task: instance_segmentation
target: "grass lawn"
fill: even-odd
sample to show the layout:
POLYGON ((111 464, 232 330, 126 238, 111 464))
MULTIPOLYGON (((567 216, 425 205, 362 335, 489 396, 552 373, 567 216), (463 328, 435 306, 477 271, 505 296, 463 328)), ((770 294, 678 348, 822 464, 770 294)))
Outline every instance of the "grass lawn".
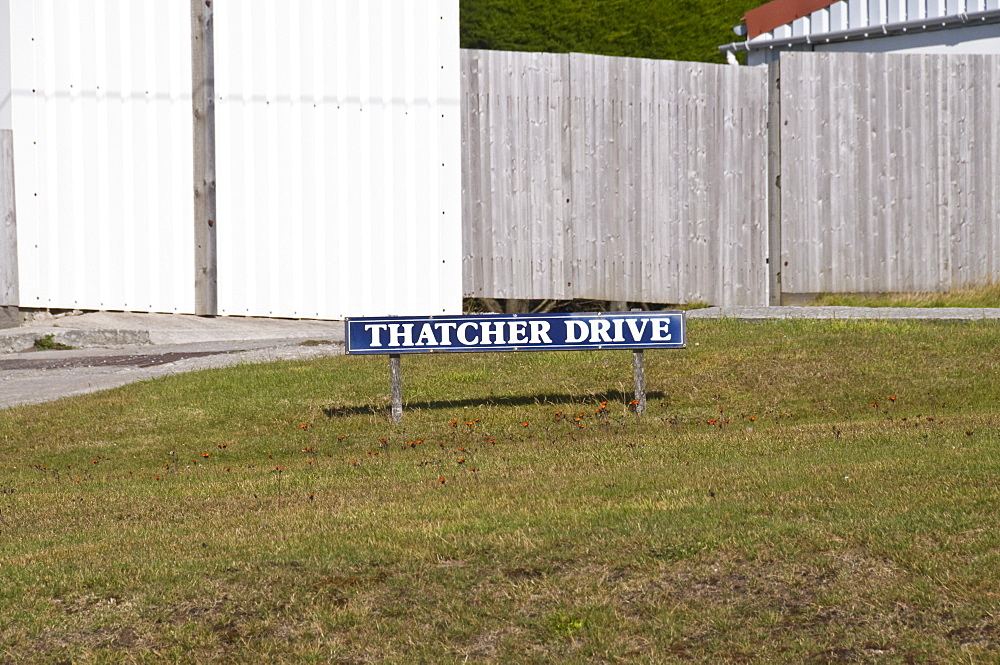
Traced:
POLYGON ((421 663, 991 663, 1000 651, 1000 452, 1000 327, 995 323, 690 320, 687 350, 646 353, 649 411, 641 417, 630 412, 630 352, 475 354, 404 357, 405 425, 387 423, 388 363, 384 357, 350 357, 238 367, 177 376, 74 399, 0 411, 0 663, 421 663))
POLYGON ((1000 281, 990 281, 986 283, 957 288, 944 292, 893 293, 878 295, 854 294, 820 294, 811 305, 828 306, 895 307, 954 307, 993 308, 1000 307, 1000 281))

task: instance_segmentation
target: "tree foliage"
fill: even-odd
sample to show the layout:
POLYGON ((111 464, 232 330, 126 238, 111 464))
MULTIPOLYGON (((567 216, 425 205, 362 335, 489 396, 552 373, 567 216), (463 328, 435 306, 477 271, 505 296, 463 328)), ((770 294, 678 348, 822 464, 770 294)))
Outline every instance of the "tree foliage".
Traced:
POLYGON ((461 16, 461 44, 463 48, 547 52, 578 52, 620 56, 711 62, 725 62, 717 47, 737 39, 730 29, 739 23, 747 10, 762 4, 762 0, 722 0, 716 3, 705 0, 460 0, 461 16))

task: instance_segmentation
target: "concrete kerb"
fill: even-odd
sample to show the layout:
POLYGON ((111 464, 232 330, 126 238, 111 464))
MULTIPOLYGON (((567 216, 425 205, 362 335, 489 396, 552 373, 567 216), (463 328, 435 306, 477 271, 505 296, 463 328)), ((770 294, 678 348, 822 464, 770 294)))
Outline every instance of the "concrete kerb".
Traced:
POLYGON ((112 348, 130 346, 192 344, 219 342, 250 342, 307 340, 311 339, 337 344, 343 342, 343 321, 273 319, 242 317, 201 317, 179 314, 152 314, 113 312, 89 312, 30 321, 21 327, 0 331, 0 353, 25 351, 32 348, 37 340, 52 335, 52 341, 79 348, 112 348))
MULTIPOLYGON (((299 340, 315 339, 336 344, 343 344, 343 321, 273 319, 242 317, 198 317, 189 315, 106 312, 90 312, 82 314, 29 322, 22 327, 0 330, 0 353, 15 353, 33 349, 36 341, 51 334, 52 341, 78 348, 113 348, 135 346, 202 343, 230 341, 299 340)), ((1000 320, 1000 308, 894 308, 773 306, 769 307, 712 307, 687 311, 689 319, 728 318, 747 320, 788 319, 822 319, 845 320, 859 319, 962 320, 1000 320)))
POLYGON ((92 330, 58 329, 33 329, 26 331, 8 331, 0 333, 0 353, 16 353, 35 348, 36 342, 51 335, 51 341, 77 348, 108 347, 118 347, 151 344, 150 335, 148 330, 125 330, 103 329, 92 330))
POLYGON ((1000 308, 925 308, 889 307, 877 308, 855 307, 807 307, 773 306, 771 307, 712 307, 687 311, 687 316, 692 319, 709 318, 729 318, 745 320, 782 319, 856 320, 1000 320, 1000 308))

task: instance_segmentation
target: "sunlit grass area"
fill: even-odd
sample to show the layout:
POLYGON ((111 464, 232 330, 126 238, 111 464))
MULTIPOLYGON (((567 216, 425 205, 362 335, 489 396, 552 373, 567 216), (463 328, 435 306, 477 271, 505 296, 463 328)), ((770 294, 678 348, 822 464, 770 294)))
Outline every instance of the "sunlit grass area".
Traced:
POLYGON ((352 357, 246 366, 176 376, 61 402, 0 412, 0 663, 250 662, 589 663, 593 662, 792 663, 990 663, 1000 648, 1000 537, 995 526, 1000 490, 999 327, 996 323, 690 320, 687 350, 646 352, 649 411, 640 417, 631 411, 631 353, 614 352, 404 356, 405 420, 401 427, 387 422, 388 362, 384 357, 352 357))
POLYGON ((896 293, 876 295, 850 294, 822 294, 811 304, 823 306, 899 307, 957 307, 990 308, 1000 307, 1000 282, 991 281, 983 284, 970 286, 945 292, 896 293))

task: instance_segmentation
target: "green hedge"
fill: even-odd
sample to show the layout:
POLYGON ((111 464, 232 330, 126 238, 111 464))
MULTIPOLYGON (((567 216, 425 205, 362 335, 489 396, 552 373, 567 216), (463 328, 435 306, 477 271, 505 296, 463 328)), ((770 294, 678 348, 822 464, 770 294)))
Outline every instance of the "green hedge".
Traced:
POLYGON ((718 46, 736 39, 731 29, 740 22, 746 11, 762 4, 763 0, 723 0, 717 3, 706 0, 461 0, 461 44, 463 48, 549 52, 576 52, 623 56, 710 62, 725 62, 724 57, 717 50, 718 46))

